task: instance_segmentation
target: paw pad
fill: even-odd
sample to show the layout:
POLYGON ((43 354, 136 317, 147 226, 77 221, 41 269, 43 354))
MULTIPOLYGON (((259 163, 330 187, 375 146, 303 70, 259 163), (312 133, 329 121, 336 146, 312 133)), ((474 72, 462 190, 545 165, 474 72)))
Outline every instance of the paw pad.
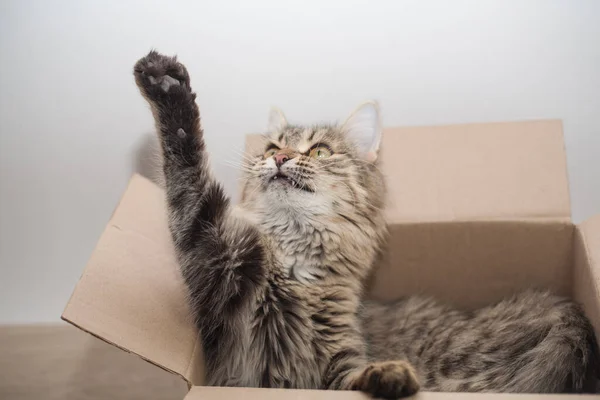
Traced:
POLYGON ((169 88, 172 86, 179 86, 180 82, 176 79, 168 75, 167 75, 157 77, 151 76, 148 77, 150 83, 154 85, 159 84, 162 89, 166 92, 168 92, 169 88))

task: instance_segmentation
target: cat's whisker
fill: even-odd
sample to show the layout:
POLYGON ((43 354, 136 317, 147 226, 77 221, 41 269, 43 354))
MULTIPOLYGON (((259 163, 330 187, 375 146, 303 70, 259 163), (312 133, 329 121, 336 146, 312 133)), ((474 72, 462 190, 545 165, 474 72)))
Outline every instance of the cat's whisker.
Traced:
POLYGON ((257 160, 257 157, 253 157, 247 154, 248 153, 243 153, 235 151, 233 151, 234 154, 238 156, 241 160, 249 163, 250 164, 255 164, 257 160))
POLYGON ((261 186, 261 183, 259 182, 257 182, 254 188, 247 196, 247 198, 252 198, 252 197, 258 190, 261 186))
POLYGON ((242 167, 251 168, 257 164, 257 160, 254 160, 243 156, 234 160, 225 160, 225 162, 229 162, 230 164, 234 164, 240 167, 242 167))
POLYGON ((242 167, 250 167, 255 164, 249 163, 248 163, 238 160, 230 160, 226 159, 221 161, 223 163, 227 163, 231 165, 234 165, 242 167))
POLYGON ((363 163, 373 167, 383 176, 385 176, 379 167, 379 166, 372 162, 365 160, 364 160, 357 158, 351 158, 350 160, 363 163))
POLYGON ((225 160, 221 160, 221 164, 238 169, 243 171, 252 172, 255 170, 250 166, 236 162, 225 160))

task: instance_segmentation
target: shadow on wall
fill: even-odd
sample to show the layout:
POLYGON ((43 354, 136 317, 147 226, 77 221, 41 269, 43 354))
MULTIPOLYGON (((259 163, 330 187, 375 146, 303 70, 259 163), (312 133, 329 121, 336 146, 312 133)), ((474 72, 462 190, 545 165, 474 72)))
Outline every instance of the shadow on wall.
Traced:
POLYGON ((149 179, 160 186, 164 188, 164 176, 162 170, 162 161, 160 145, 156 134, 154 133, 144 134, 137 144, 134 150, 132 167, 133 173, 137 173, 149 179))
MULTIPOLYGON (((142 175, 163 188, 165 187, 164 175, 162 168, 162 155, 159 140, 155 132, 143 134, 136 144, 132 153, 132 174, 135 173, 142 175)), ((234 204, 239 200, 243 182, 241 178, 239 165, 242 163, 242 155, 245 151, 244 147, 245 141, 241 140, 239 149, 235 146, 231 146, 227 149, 225 157, 216 157, 216 165, 211 165, 213 173, 216 175, 217 181, 221 183, 234 204)), ((249 143, 261 149, 264 144, 261 140, 249 143)), ((259 151, 254 147, 251 151, 259 151)), ((212 153, 209 147, 208 154, 212 153)))
MULTIPOLYGON (((160 144, 155 132, 143 134, 136 144, 132 154, 132 174, 137 173, 147 178, 164 189, 164 176, 162 168, 162 158, 160 144)), ((221 162, 214 166, 212 171, 216 173, 219 182, 224 183, 225 190, 229 194, 234 204, 238 199, 238 195, 241 191, 242 182, 239 175, 240 172, 236 165, 241 163, 244 142, 242 142, 242 147, 238 150, 230 150, 230 156, 227 161, 220 160, 221 162)))

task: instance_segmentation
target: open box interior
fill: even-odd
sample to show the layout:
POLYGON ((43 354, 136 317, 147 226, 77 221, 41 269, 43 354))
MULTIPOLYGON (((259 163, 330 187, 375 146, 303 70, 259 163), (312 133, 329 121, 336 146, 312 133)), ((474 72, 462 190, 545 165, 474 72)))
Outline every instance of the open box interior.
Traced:
MULTIPOLYGON (((390 228, 388 247, 369 284, 369 296, 384 301, 414 294, 427 294, 462 308, 472 309, 495 302, 518 291, 532 287, 550 289, 556 293, 573 297, 581 303, 598 332, 600 328, 600 215, 576 226, 572 223, 561 121, 525 122, 425 127, 389 128, 384 131, 380 168, 386 177, 389 189, 387 218, 390 228)), ((167 224, 163 190, 141 176, 134 176, 99 241, 62 317, 75 326, 180 376, 187 381, 191 389, 186 399, 254 398, 259 399, 349 399, 368 398, 361 393, 237 388, 211 388, 202 386, 204 372, 201 345, 187 305, 185 288, 180 276, 167 224)), ((420 393, 420 399, 488 398, 492 394, 420 393)), ((547 397, 531 395, 501 395, 501 399, 547 397)), ((256 136, 248 136, 248 149, 256 145, 256 136)))

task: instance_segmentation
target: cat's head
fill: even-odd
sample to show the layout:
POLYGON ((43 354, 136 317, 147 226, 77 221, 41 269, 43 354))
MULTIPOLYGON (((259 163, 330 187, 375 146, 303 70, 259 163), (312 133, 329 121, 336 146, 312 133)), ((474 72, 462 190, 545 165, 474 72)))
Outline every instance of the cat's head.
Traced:
POLYGON ((270 113, 268 133, 264 136, 264 145, 255 156, 247 159, 244 166, 245 182, 242 198, 244 202, 260 203, 263 209, 286 212, 298 215, 353 218, 358 213, 368 218, 381 210, 385 193, 383 179, 376 165, 381 141, 382 128, 377 102, 368 102, 356 109, 344 123, 337 125, 302 126, 289 124, 281 111, 275 109, 270 113))

